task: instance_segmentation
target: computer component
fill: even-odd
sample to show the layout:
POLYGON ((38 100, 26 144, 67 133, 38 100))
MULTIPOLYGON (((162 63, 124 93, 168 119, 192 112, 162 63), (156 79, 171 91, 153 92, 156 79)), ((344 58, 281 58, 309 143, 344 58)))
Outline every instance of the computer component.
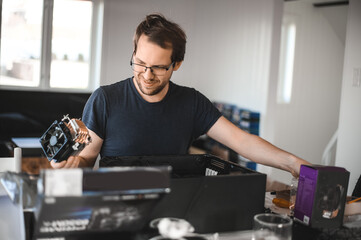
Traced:
POLYGON ((151 217, 152 219, 170 217, 184 219, 191 223, 194 227, 196 233, 225 232, 252 229, 253 216, 264 211, 265 190, 266 182, 266 175, 241 166, 232 162, 224 160, 212 155, 206 154, 201 154, 197 155, 144 156, 134 156, 104 157, 99 161, 100 167, 129 166, 172 166, 171 179, 171 192, 164 197, 154 208, 151 217))
POLYGON ((38 204, 35 210, 36 222, 35 226, 34 239, 64 239, 68 240, 79 239, 133 239, 133 235, 147 228, 151 220, 150 215, 154 208, 161 199, 170 192, 170 167, 117 167, 113 168, 95 170, 91 169, 43 169, 37 182, 38 204))
POLYGON ((300 171, 294 214, 295 220, 299 221, 308 226, 316 228, 337 228, 343 225, 343 221, 346 197, 350 173, 345 169, 341 167, 314 165, 313 166, 301 165, 300 171))
POLYGON ((88 130, 82 121, 78 119, 70 119, 67 114, 59 123, 56 119, 53 123, 42 136, 39 140, 42 148, 45 155, 49 161, 53 160, 56 162, 60 162, 67 159, 70 155, 75 155, 81 151, 85 146, 91 142, 88 130))

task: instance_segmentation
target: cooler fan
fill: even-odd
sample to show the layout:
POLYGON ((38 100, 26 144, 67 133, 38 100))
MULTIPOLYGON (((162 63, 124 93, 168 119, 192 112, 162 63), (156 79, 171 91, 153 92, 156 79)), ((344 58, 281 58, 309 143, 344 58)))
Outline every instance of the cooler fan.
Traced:
POLYGON ((67 114, 59 123, 56 119, 54 122, 43 135, 39 140, 43 150, 45 154, 49 161, 54 160, 58 162, 65 160, 71 155, 75 155, 81 151, 91 140, 88 131, 83 122, 77 119, 70 119, 67 114))
POLYGON ((320 195, 318 204, 318 208, 322 210, 322 217, 329 219, 336 218, 341 208, 341 200, 343 191, 343 187, 340 185, 336 185, 334 186, 330 185, 326 185, 321 188, 320 189, 318 195, 320 195))

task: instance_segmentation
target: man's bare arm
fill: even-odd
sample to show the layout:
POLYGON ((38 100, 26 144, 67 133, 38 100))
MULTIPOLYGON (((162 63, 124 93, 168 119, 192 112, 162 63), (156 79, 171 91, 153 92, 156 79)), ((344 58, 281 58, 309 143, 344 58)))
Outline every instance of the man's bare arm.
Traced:
POLYGON ((299 175, 300 166, 303 164, 311 165, 309 162, 283 150, 275 146, 263 139, 255 135, 250 134, 240 129, 222 116, 212 127, 208 132, 207 135, 232 149, 242 156, 255 162, 288 171, 295 176, 299 175))

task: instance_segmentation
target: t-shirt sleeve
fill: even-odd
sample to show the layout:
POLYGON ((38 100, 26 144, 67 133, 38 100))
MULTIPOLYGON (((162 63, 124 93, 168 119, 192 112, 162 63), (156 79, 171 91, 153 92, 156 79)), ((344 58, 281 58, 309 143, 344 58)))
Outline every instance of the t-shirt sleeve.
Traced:
POLYGON ((105 135, 106 125, 106 118, 107 110, 106 97, 103 89, 102 88, 98 88, 97 90, 93 92, 91 96, 89 98, 84 108, 82 116, 82 120, 87 127, 89 129, 96 133, 100 138, 104 139, 105 135))
POLYGON ((197 138, 202 135, 208 132, 208 131, 222 115, 219 111, 208 98, 207 98, 202 94, 200 92, 196 91, 195 118, 195 123, 194 138, 197 138))

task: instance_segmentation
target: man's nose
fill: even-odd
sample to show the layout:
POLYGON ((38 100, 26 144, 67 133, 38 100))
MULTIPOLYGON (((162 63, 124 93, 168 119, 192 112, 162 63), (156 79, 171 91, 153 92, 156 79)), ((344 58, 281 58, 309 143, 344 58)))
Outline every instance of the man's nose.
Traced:
POLYGON ((144 73, 144 78, 147 79, 151 79, 155 76, 154 75, 152 71, 152 69, 148 68, 147 68, 144 73))

